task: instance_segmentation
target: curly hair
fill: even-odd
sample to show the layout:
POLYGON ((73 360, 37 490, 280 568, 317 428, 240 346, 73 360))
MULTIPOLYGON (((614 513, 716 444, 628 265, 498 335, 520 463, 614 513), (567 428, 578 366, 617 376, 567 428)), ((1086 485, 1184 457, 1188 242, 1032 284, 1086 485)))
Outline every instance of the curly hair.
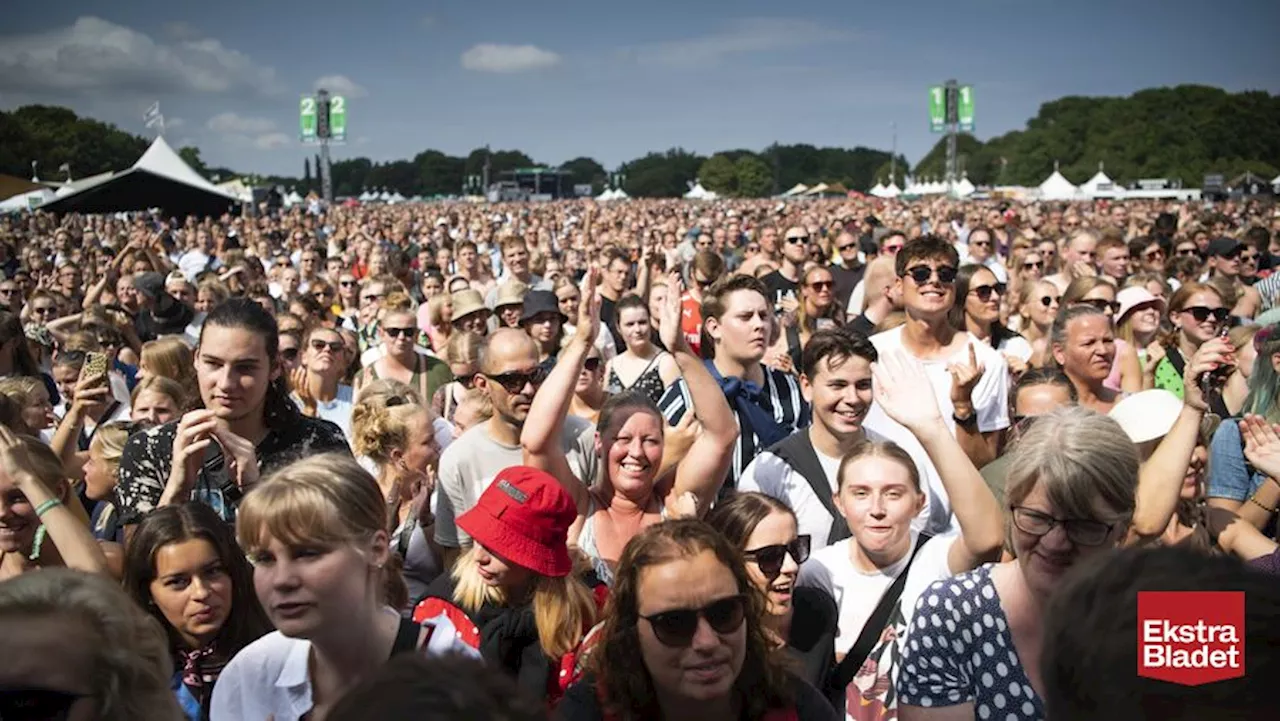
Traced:
POLYGON ((760 720, 769 709, 783 708, 795 702, 783 661, 774 655, 762 624, 766 606, 764 597, 751 581, 740 550, 704 521, 690 519, 670 521, 648 527, 631 539, 622 554, 604 617, 605 621, 598 647, 592 655, 592 662, 607 710, 621 721, 635 721, 661 717, 649 669, 635 663, 641 656, 637 629, 640 577, 644 569, 709 551, 733 574, 739 591, 747 598, 746 625, 746 651, 743 666, 732 688, 742 702, 743 718, 760 720))
POLYGON ((21 623, 40 618, 54 619, 61 628, 82 635, 77 645, 92 657, 92 671, 85 679, 91 686, 101 721, 131 721, 144 718, 154 721, 179 721, 184 718, 170 687, 172 665, 167 640, 158 623, 136 605, 119 585, 104 577, 72 570, 55 568, 21 575, 0 585, 0 622, 21 623))

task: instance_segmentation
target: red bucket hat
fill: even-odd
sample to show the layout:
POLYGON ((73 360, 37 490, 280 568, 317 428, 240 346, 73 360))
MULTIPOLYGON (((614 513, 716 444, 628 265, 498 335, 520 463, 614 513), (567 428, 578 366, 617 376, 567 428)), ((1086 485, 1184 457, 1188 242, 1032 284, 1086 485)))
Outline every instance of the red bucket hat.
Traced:
POLYGON ((476 505, 457 519, 457 526, 487 549, 514 563, 545 576, 562 577, 570 573, 572 566, 567 547, 567 535, 570 525, 577 519, 577 509, 573 500, 554 477, 540 470, 522 466, 514 466, 502 470, 479 498, 476 505))

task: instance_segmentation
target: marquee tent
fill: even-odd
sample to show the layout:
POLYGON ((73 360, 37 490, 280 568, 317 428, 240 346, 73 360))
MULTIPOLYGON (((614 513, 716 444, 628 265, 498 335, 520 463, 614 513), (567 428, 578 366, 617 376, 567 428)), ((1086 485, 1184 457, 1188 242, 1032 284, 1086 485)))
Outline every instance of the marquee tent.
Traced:
POLYGON ((1060 173, 1055 162, 1055 168, 1052 174, 1041 183, 1039 187, 1040 199, 1045 200, 1067 200, 1074 199, 1080 191, 1060 173))
POLYGON ((957 184, 955 184, 952 190, 955 196, 962 198, 973 194, 977 189, 967 177, 966 173, 957 184))
POLYGON ((41 205, 41 210, 56 212, 107 213, 161 208, 168 215, 220 215, 240 201, 235 195, 218 188, 187 165, 162 137, 158 137, 140 159, 127 170, 90 179, 72 192, 41 205))
POLYGON ((802 183, 797 183, 794 187, 782 193, 782 197, 790 197, 800 195, 809 190, 809 187, 802 183))
POLYGON ((706 190, 698 181, 684 196, 685 199, 706 200, 713 200, 718 197, 715 192, 706 190))
POLYGON ((890 198, 896 198, 903 192, 898 187, 895 182, 891 181, 891 183, 883 188, 883 194, 879 197, 890 198))
POLYGON ((54 192, 42 187, 37 189, 17 194, 0 201, 0 213, 8 213, 29 210, 39 207, 55 197, 54 192))
POLYGON ((884 197, 883 195, 885 188, 881 182, 877 181, 875 185, 868 191, 868 194, 875 197, 884 197))

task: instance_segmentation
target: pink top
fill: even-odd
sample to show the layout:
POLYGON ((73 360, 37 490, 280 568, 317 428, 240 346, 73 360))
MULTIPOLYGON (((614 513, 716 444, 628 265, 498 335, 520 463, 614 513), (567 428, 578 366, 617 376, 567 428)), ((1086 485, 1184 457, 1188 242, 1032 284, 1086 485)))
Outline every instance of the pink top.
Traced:
POLYGON ((1115 346, 1115 356, 1111 370, 1108 376, 1103 383, 1104 387, 1117 391, 1121 391, 1121 367, 1120 358, 1124 350, 1128 348, 1127 342, 1117 337, 1114 342, 1115 346))

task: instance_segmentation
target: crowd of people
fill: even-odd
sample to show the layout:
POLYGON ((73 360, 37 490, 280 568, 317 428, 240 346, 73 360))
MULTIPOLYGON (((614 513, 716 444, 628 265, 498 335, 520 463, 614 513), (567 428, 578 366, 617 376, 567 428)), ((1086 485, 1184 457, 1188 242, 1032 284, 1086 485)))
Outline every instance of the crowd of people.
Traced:
POLYGON ((1272 718, 1267 682, 1280 674, 1280 546, 1280 211, 1258 203, 925 201, 855 199, 655 201, 260 208, 218 218, 26 214, 0 217, 0 621, 9 660, 0 666, 0 719, 336 721, 376 718, 762 720, 1272 718), (1181 687, 1137 675, 1139 591, 1245 591, 1247 675, 1205 686, 1181 687))

